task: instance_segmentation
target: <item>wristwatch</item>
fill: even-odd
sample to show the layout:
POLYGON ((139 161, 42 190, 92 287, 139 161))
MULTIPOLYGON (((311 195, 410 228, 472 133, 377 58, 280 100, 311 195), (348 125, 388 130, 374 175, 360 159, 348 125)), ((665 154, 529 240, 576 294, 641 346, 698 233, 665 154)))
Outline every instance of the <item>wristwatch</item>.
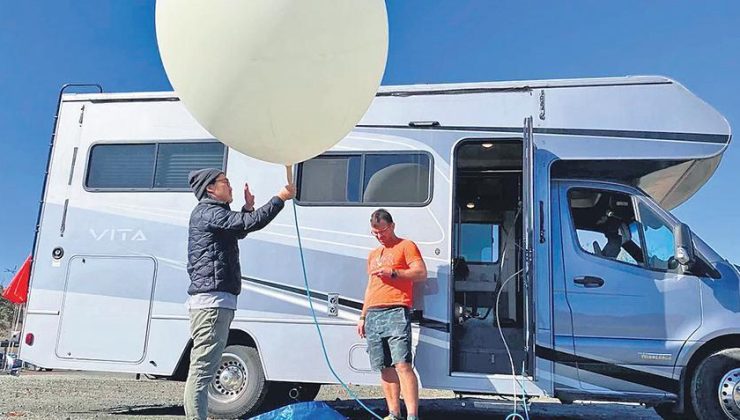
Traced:
POLYGON ((393 269, 390 276, 392 279, 396 279, 398 276, 397 270, 393 269))

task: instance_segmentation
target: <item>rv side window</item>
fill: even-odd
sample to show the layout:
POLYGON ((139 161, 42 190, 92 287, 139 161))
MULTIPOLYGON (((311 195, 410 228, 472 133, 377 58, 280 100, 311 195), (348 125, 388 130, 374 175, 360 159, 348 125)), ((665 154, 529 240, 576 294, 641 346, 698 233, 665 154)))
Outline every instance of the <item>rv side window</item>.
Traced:
POLYGON ((419 154, 367 154, 365 160, 365 167, 363 183, 363 202, 383 204, 404 203, 420 204, 426 202, 429 197, 430 162, 427 155, 419 154))
POLYGON ((222 143, 211 142, 209 143, 163 143, 158 145, 157 159, 154 183, 154 188, 189 189, 188 176, 190 171, 205 168, 218 168, 223 170, 224 154, 224 147, 222 143))
POLYGON ((639 226, 632 203, 631 197, 626 194, 601 190, 581 189, 571 189, 569 193, 569 204, 579 244, 584 251, 597 256, 635 265, 642 265, 645 260, 640 238, 639 226))
POLYGON ((432 162, 428 154, 420 153, 375 153, 337 154, 333 153, 316 157, 299 165, 299 194, 297 202, 302 205, 359 205, 378 206, 383 205, 409 206, 425 205, 431 197, 430 184, 432 162))
POLYGON ((360 203, 360 182, 359 184, 361 155, 347 155, 345 156, 323 156, 309 160, 301 164, 299 198, 302 201, 316 203, 360 203))
POLYGON ((90 191, 189 191, 187 176, 190 171, 208 167, 224 169, 225 154, 226 148, 219 142, 183 142, 178 143, 116 144, 98 144, 91 147, 86 176, 85 187, 90 191))
POLYGON ((111 189, 119 189, 123 188, 138 189, 150 188, 153 180, 156 144, 129 144, 125 145, 119 144, 95 145, 91 150, 86 183, 88 188, 111 189))

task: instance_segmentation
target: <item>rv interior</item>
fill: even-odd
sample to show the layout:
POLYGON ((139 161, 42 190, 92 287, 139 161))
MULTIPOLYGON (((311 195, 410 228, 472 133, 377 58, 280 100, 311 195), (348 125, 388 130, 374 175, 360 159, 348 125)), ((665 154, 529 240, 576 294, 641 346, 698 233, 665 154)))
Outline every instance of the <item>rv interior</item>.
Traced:
POLYGON ((453 277, 454 299, 451 346, 452 373, 501 374, 511 373, 511 366, 501 334, 498 329, 498 323, 511 353, 517 374, 528 368, 524 365, 527 355, 525 351, 524 292, 520 270, 522 266, 521 247, 522 235, 520 206, 522 189, 522 140, 502 141, 466 141, 457 147, 455 153, 455 176, 453 222, 453 277))

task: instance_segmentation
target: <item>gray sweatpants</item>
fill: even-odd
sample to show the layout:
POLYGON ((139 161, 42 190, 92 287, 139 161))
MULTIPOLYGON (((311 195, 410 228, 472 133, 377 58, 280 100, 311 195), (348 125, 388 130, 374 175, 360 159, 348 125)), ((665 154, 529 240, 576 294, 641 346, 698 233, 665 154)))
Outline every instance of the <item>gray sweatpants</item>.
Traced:
POLYGON ((194 419, 203 420, 207 419, 208 397, 208 388, 218 367, 222 354, 227 342, 230 325, 234 317, 234 310, 224 308, 192 309, 189 314, 191 336, 193 340, 193 345, 190 356, 190 365, 184 393, 184 401, 185 415, 188 420, 194 419))

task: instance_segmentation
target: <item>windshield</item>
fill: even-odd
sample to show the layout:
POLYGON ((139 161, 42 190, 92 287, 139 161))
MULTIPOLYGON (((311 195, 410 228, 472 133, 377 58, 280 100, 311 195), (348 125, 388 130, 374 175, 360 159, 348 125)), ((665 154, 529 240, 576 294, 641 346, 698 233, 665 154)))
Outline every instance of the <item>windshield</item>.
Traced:
MULTIPOLYGON (((698 236, 697 232, 692 229, 692 235, 695 251, 699 253, 708 263, 716 263, 726 260, 715 251, 705 242, 698 236)), ((665 209, 646 193, 641 190, 643 200, 650 202, 653 206, 654 209, 659 209, 658 212, 663 214, 666 219, 671 221, 676 224, 681 223, 681 221, 670 211, 665 209)))

